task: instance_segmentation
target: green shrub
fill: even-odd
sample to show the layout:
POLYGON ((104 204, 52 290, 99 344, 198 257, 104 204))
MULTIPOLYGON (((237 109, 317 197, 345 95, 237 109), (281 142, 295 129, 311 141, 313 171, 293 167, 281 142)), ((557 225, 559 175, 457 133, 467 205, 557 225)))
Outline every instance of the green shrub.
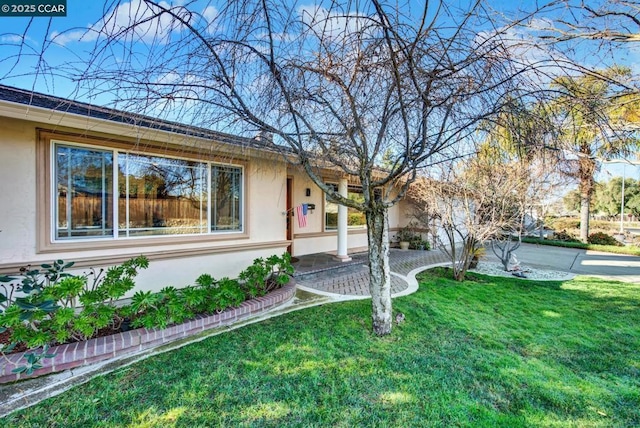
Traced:
POLYGON ((328 212, 327 214, 326 212, 326 226, 331 226, 336 227, 338 223, 338 214, 336 213, 332 213, 328 212))
POLYGON ((558 218, 550 219, 548 224, 552 229, 556 230, 579 229, 580 225, 579 219, 573 218, 561 217, 563 218, 558 218))
POLYGON ((71 280, 72 276, 63 271, 74 263, 65 263, 61 259, 50 264, 44 264, 39 268, 33 269, 29 266, 20 270, 20 276, 1 276, 4 310, 0 317, 0 325, 3 331, 9 329, 12 345, 23 343, 29 348, 36 348, 55 342, 55 333, 52 329, 57 325, 54 321, 56 313, 63 306, 59 304, 55 294, 60 295, 64 305, 68 299, 67 295, 80 284, 80 289, 84 283, 80 280, 71 280), (64 284, 58 288, 58 293, 51 294, 47 288, 55 288, 58 281, 64 284), (24 296, 14 298, 14 293, 22 293, 24 296))
POLYGON ((217 312, 221 312, 230 307, 235 307, 240 305, 246 298, 245 292, 240 283, 236 280, 232 280, 228 278, 223 278, 218 283, 216 288, 214 288, 212 295, 212 307, 217 312))
POLYGON ((421 234, 414 232, 414 224, 410 224, 400 229, 392 239, 393 241, 398 242, 409 242, 409 249, 418 250, 430 250, 430 245, 428 241, 423 239, 421 234))
POLYGON ((351 226, 358 226, 365 225, 366 223, 366 219, 364 213, 349 213, 348 216, 348 225, 351 226))
POLYGON ((612 236, 609 235, 602 232, 598 232, 592 234, 588 236, 588 244, 606 245, 619 246, 624 246, 612 236))
POLYGON ((252 298, 263 295, 278 288, 287 283, 289 279, 289 275, 293 274, 294 269, 291 263, 291 259, 290 254, 286 253, 280 257, 273 255, 266 259, 260 258, 254 260, 253 264, 240 273, 238 277, 247 297, 252 298))
POLYGON ((565 230, 562 230, 558 232, 554 232, 554 240, 568 242, 578 242, 578 241, 575 236, 575 235, 569 233, 565 230))
POLYGON ((252 298, 264 295, 287 283, 293 270, 289 253, 285 253, 282 257, 272 256, 265 259, 261 258, 254 260, 253 264, 240 273, 239 279, 224 278, 217 280, 208 274, 202 274, 195 281, 196 285, 180 289, 172 287, 166 287, 157 293, 139 291, 135 293, 129 306, 122 308, 122 315, 130 318, 132 327, 163 328, 192 318, 197 314, 211 314, 221 312, 231 307, 237 307, 248 298, 252 298))
POLYGON ((430 243, 427 241, 421 238, 421 236, 417 235, 414 238, 409 241, 410 243, 409 248, 415 250, 430 250, 430 243))
POLYGON ((0 277, 2 284, 2 299, 4 312, 0 314, 0 328, 11 332, 10 341, 14 344, 22 343, 30 349, 72 340, 84 340, 95 335, 97 331, 112 324, 117 315, 114 301, 122 296, 135 285, 133 279, 137 274, 138 269, 148 267, 148 261, 143 255, 127 261, 118 266, 97 272, 93 270, 87 275, 73 275, 66 273, 65 269, 72 267, 74 263, 57 260, 51 264, 42 264, 39 269, 23 268, 19 276, 6 276, 0 277), (16 292, 23 293, 23 297, 12 298, 16 292), (78 303, 83 306, 77 309, 78 303))
POLYGON ((150 291, 137 291, 132 297, 130 306, 122 308, 122 313, 131 318, 132 319, 131 324, 134 327, 140 327, 153 328, 156 324, 156 318, 159 317, 157 313, 158 309, 158 305, 162 302, 163 298, 161 294, 150 291))
POLYGON ((394 240, 398 242, 410 242, 416 238, 417 236, 413 231, 411 227, 412 226, 405 226, 398 231, 394 237, 394 240))

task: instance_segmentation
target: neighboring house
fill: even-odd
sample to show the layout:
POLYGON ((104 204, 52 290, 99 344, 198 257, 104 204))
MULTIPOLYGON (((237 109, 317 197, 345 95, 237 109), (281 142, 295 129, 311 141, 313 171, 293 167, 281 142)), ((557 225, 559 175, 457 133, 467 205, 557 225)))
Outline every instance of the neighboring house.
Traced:
MULTIPOLYGON (((170 285, 180 287, 192 284, 201 273, 209 273, 217 278, 236 275, 256 258, 289 251, 295 256, 321 252, 335 252, 337 248, 337 205, 325 200, 323 193, 300 171, 285 162, 268 140, 242 138, 0 85, 0 195, 3 201, 0 211, 0 273, 14 273, 26 265, 36 266, 57 259, 75 262, 79 271, 113 265, 142 253, 151 260, 150 267, 138 275, 139 288, 154 290, 170 285), (307 209, 306 222, 298 216, 297 207, 314 204, 316 209, 307 209)), ((349 227, 340 230, 347 239, 349 251, 367 247, 366 231, 359 213, 349 213, 349 227)), ((358 197, 359 187, 326 170, 326 182, 340 185, 354 197, 358 197)), ((400 207, 390 210, 390 226, 398 227, 400 207)))

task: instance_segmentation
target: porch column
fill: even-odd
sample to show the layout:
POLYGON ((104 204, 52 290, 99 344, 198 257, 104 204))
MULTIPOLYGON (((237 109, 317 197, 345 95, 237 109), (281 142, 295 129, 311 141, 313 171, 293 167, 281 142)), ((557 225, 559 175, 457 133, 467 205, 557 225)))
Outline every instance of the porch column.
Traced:
MULTIPOLYGON (((344 262, 353 260, 347 255, 348 219, 348 209, 345 205, 338 204, 337 240, 337 251, 336 258, 339 260, 344 262)), ((345 198, 348 196, 348 183, 346 178, 340 178, 338 185, 338 193, 345 198)))

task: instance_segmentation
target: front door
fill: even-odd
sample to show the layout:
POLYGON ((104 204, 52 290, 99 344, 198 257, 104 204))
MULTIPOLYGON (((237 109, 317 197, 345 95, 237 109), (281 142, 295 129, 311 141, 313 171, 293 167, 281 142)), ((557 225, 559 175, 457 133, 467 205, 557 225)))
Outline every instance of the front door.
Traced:
MULTIPOLYGON (((292 221, 293 217, 292 195, 293 177, 287 177, 286 188, 286 239, 292 242, 293 233, 292 231, 293 225, 292 221)), ((287 248, 287 252, 292 255, 292 245, 290 244, 287 248)))

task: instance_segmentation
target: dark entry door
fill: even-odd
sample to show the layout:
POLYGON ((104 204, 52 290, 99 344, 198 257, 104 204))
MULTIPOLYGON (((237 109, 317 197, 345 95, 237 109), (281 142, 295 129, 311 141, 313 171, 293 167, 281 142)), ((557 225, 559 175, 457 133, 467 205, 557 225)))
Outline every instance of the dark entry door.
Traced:
MULTIPOLYGON (((292 231, 293 228, 292 223, 293 216, 292 197, 293 177, 287 177, 286 192, 286 240, 292 241, 293 234, 292 231)), ((287 251, 290 255, 292 252, 292 245, 287 246, 287 251)))

